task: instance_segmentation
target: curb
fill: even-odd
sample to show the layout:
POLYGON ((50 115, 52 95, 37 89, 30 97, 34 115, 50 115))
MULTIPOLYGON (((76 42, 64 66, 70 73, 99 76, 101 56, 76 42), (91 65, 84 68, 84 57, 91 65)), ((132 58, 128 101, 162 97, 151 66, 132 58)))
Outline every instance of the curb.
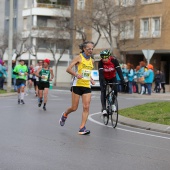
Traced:
POLYGON ((14 96, 18 94, 16 93, 3 93, 5 94, 0 94, 0 97, 5 97, 14 96))
POLYGON ((121 124, 130 126, 139 128, 143 129, 148 130, 159 132, 166 133, 170 134, 170 126, 168 125, 159 124, 148 122, 137 120, 129 118, 122 116, 119 114, 118 122, 121 124))

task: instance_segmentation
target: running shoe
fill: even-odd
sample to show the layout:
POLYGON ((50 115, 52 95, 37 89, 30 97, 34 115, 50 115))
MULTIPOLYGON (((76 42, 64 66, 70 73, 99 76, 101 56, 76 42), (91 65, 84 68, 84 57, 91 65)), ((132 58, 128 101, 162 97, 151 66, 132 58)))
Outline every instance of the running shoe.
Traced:
POLYGON ((112 106, 112 111, 116 112, 117 110, 116 105, 114 103, 112 106))
POLYGON ((86 135, 90 134, 90 131, 86 129, 85 125, 84 127, 79 130, 78 134, 81 135, 86 135))
POLYGON ((64 116, 64 112, 63 112, 61 117, 59 121, 60 125, 63 126, 64 126, 65 122, 67 118, 67 117, 64 116))
POLYGON ((43 106, 43 110, 46 111, 46 106, 43 106))
POLYGON ((20 99, 18 99, 18 104, 20 104, 20 99))
POLYGON ((38 107, 41 107, 42 101, 40 101, 38 105, 38 107))
POLYGON ((20 104, 25 104, 24 100, 22 100, 21 99, 20 104))
POLYGON ((107 111, 105 110, 104 109, 102 113, 105 117, 107 115, 107 111))

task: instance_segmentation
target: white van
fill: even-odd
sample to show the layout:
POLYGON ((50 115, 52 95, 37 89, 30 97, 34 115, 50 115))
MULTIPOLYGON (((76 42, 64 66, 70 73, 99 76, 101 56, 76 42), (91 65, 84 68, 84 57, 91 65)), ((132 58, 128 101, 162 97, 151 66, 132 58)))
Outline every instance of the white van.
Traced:
POLYGON ((99 74, 98 70, 92 70, 91 72, 91 76, 94 81, 95 81, 95 85, 92 85, 91 83, 91 87, 95 87, 99 88, 100 87, 99 78, 99 74))

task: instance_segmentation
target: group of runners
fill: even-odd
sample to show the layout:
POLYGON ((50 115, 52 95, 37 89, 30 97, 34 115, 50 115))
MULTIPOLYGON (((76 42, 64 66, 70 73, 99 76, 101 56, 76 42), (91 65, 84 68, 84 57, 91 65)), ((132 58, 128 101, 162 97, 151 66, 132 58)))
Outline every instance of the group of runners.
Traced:
MULTIPOLYGON (((62 126, 64 126, 66 121, 71 113, 77 110, 80 98, 82 96, 83 109, 82 118, 78 132, 78 134, 83 135, 91 134, 89 129, 88 131, 85 127, 89 113, 89 109, 91 100, 91 84, 95 84, 95 82, 91 76, 91 71, 93 68, 94 59, 93 61, 92 55, 94 47, 94 43, 90 41, 87 41, 79 46, 81 50, 80 54, 76 56, 66 70, 70 74, 73 76, 72 89, 71 87, 72 102, 70 107, 68 107, 62 114, 59 123, 62 126)), ((106 92, 106 82, 113 83, 117 83, 116 76, 116 71, 121 79, 122 83, 125 83, 119 63, 115 57, 111 56, 111 52, 109 50, 105 50, 100 52, 101 61, 100 61, 98 66, 99 70, 99 78, 101 89, 101 98, 102 110, 103 114, 106 114, 106 102, 105 98, 106 92)), ((38 108, 39 106, 40 108, 43 102, 43 109, 46 110, 47 97, 50 84, 49 82, 53 79, 54 76, 52 68, 49 67, 50 61, 48 58, 43 61, 39 61, 38 65, 32 73, 36 76, 36 93, 39 98, 38 108)), ((20 63, 14 68, 13 73, 16 74, 16 82, 18 89, 18 104, 24 104, 24 90, 26 83, 28 73, 28 69, 26 65, 24 65, 24 60, 20 60, 20 63)), ((117 89, 114 89, 116 93, 117 95, 117 89)))
POLYGON ((47 97, 50 84, 50 80, 51 82, 54 76, 52 68, 49 67, 50 61, 49 59, 45 59, 44 61, 39 61, 37 66, 33 69, 32 65, 28 70, 28 68, 25 64, 24 60, 20 58, 19 63, 19 64, 14 67, 13 72, 16 76, 16 83, 18 95, 18 104, 25 104, 24 99, 25 89, 27 80, 28 78, 28 86, 32 85, 32 82, 34 82, 35 92, 36 95, 39 99, 38 107, 41 107, 42 103, 42 98, 44 103, 43 105, 43 109, 46 110, 47 97))

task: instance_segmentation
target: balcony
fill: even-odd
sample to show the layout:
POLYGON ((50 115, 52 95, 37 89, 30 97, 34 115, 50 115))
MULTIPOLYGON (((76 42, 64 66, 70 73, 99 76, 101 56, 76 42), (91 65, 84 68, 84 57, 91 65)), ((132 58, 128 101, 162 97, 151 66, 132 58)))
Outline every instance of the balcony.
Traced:
POLYGON ((68 31, 62 30, 58 30, 58 32, 56 28, 42 27, 32 27, 31 33, 29 33, 31 32, 27 30, 22 32, 22 36, 23 38, 27 38, 31 35, 31 37, 38 38, 48 38, 63 39, 70 39, 70 33, 68 31))
POLYGON ((41 3, 37 3, 35 7, 44 8, 53 8, 62 9, 71 10, 71 7, 69 6, 63 5, 49 4, 41 3))
POLYGON ((28 8, 24 9, 22 14, 24 18, 25 17, 30 16, 30 15, 39 16, 48 16, 57 17, 55 16, 60 17, 65 17, 70 18, 71 16, 71 8, 70 6, 60 5, 49 4, 41 3, 36 3, 38 4, 33 4, 35 5, 31 8, 28 8))

